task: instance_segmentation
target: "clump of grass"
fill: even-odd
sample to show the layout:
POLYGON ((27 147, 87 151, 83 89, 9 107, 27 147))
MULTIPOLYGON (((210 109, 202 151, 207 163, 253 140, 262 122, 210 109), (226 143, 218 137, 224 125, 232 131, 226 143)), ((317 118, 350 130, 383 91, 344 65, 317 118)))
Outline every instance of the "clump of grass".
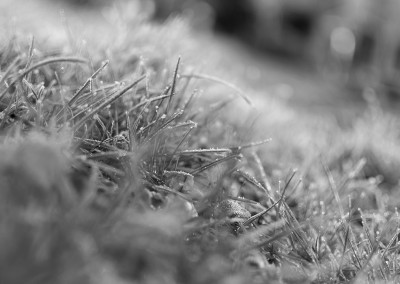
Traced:
POLYGON ((33 40, 25 55, 12 44, 1 51, 2 75, 1 99, 2 165, 1 193, 4 206, 0 227, 2 244, 1 281, 7 283, 30 282, 77 283, 130 280, 145 283, 166 282, 197 283, 221 281, 225 279, 245 279, 242 275, 229 273, 233 260, 228 256, 233 247, 232 241, 218 242, 219 235, 210 222, 210 217, 201 217, 212 212, 212 206, 222 198, 223 190, 207 183, 209 174, 218 174, 217 182, 237 165, 242 155, 241 145, 224 149, 206 148, 198 140, 205 124, 214 123, 206 118, 207 112, 195 112, 198 102, 192 94, 186 94, 187 80, 179 78, 180 64, 178 59, 168 85, 151 87, 152 78, 142 69, 126 82, 113 82, 106 62, 90 62, 81 58, 60 54, 49 57, 36 50, 33 40), (208 198, 216 200, 209 204, 205 202, 208 198), (15 245, 7 247, 12 238, 15 245), (87 74, 87 79, 82 79, 81 74, 87 74), (90 63, 96 66, 92 72, 90 63), (9 264, 13 270, 6 270, 9 264), (198 230, 200 224, 205 228, 198 230))
MULTIPOLYGON (((0 130, 1 134, 0 189, 0 283, 219 283, 319 283, 396 281, 398 272, 398 219, 394 197, 390 203, 381 188, 383 181, 390 181, 388 188, 390 197, 398 185, 393 182, 396 173, 386 170, 397 163, 397 123, 374 111, 354 125, 351 132, 339 129, 305 126, 309 121, 274 118, 263 123, 263 135, 251 135, 248 120, 242 119, 241 124, 229 125, 229 116, 221 115, 232 100, 213 101, 208 105, 199 98, 201 87, 206 94, 209 84, 222 83, 232 89, 224 80, 192 72, 186 64, 194 59, 179 58, 172 50, 179 45, 179 32, 167 40, 159 27, 147 25, 137 33, 122 33, 117 44, 95 51, 85 59, 74 49, 50 54, 38 47, 33 40, 25 46, 16 38, 0 50, 0 130), (158 53, 161 38, 168 48, 158 53), (135 39, 139 48, 128 53, 135 39), (290 170, 290 164, 298 165, 302 171, 290 170), (310 149, 309 140, 314 142, 315 148, 310 149), (375 165, 379 166, 375 172, 369 169, 375 165), (272 136, 272 143, 265 135, 272 136)), ((179 27, 178 22, 172 22, 163 29, 179 27)))

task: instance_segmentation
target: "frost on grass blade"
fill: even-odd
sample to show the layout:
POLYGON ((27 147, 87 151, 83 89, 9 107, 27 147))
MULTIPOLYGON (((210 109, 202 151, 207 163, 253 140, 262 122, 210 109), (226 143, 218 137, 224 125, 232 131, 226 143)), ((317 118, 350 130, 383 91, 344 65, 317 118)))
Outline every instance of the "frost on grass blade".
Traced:
POLYGON ((28 74, 32 71, 46 65, 50 64, 63 62, 87 64, 89 62, 88 61, 82 58, 72 57, 54 57, 56 58, 52 58, 46 59, 35 64, 19 73, 18 72, 18 76, 15 79, 10 82, 0 95, 0 101, 4 98, 7 93, 17 82, 21 80, 28 74))
POLYGON ((68 103, 68 106, 72 106, 72 105, 79 97, 83 92, 92 82, 100 73, 101 72, 106 68, 109 63, 108 59, 103 65, 90 76, 84 84, 73 96, 68 103))
POLYGON ((95 108, 90 112, 83 117, 79 122, 74 125, 74 129, 75 131, 85 124, 85 122, 102 109, 116 100, 127 92, 145 78, 145 74, 130 84, 115 95, 105 101, 95 108))
POLYGON ((227 148, 208 148, 206 149, 195 149, 183 150, 176 153, 178 155, 184 155, 201 154, 210 153, 214 154, 227 153, 232 153, 231 149, 227 148))

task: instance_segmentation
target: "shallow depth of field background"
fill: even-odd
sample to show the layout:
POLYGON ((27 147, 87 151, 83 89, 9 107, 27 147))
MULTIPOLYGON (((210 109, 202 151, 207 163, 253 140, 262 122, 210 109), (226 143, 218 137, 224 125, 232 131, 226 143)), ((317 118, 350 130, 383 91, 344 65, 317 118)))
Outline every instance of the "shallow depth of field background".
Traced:
POLYGON ((357 0, 346 1, 288 0, 281 1, 271 0, 234 1, 220 0, 216 1, 155 1, 155 18, 162 20, 173 14, 181 13, 189 18, 197 28, 218 31, 219 38, 230 36, 229 46, 241 42, 233 62, 237 63, 236 68, 246 69, 245 75, 247 82, 257 87, 269 90, 270 94, 286 97, 291 105, 297 108, 303 107, 310 111, 319 111, 342 114, 342 110, 347 114, 357 111, 363 104, 363 94, 370 92, 377 94, 384 104, 392 105, 398 95, 400 62, 400 37, 398 16, 400 11, 400 0, 385 1, 357 0))
MULTIPOLYGON (((336 0, 323 1, 311 0, 294 1, 258 0, 245 1, 235 0, 153 0, 151 1, 126 1, 137 4, 131 5, 132 11, 123 11, 135 18, 137 13, 161 24, 170 18, 180 16, 188 21, 202 42, 201 37, 208 37, 208 41, 204 41, 204 49, 216 53, 233 73, 235 78, 239 77, 249 86, 261 92, 260 97, 272 97, 284 100, 300 113, 330 115, 347 119, 359 115, 365 107, 365 93, 376 94, 386 111, 395 111, 397 103, 400 54, 399 47, 398 12, 400 8, 400 1, 394 0, 379 1, 363 0, 342 1, 336 0)), ((17 27, 25 26, 29 30, 51 34, 50 42, 66 36, 67 25, 75 33, 81 33, 82 38, 94 36, 106 39, 106 34, 112 31, 110 9, 116 2, 97 0, 20 1, 2 0, 0 4, 2 18, 11 28, 14 22, 17 27)))

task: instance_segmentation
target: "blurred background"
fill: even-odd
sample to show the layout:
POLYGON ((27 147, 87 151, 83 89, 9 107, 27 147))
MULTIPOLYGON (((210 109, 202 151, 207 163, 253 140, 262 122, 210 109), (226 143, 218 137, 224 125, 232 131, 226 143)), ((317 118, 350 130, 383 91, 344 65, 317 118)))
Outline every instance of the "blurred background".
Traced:
MULTIPOLYGON (((198 35, 211 34, 221 47, 221 53, 234 59, 232 63, 239 69, 243 69, 240 75, 252 87, 281 97, 296 108, 308 112, 332 113, 339 117, 343 115, 357 115, 365 106, 365 94, 374 94, 381 100, 381 104, 389 111, 395 112, 400 91, 399 75, 400 69, 400 0, 245 0, 137 0, 146 14, 152 21, 160 23, 178 15, 185 17, 198 35)), ((45 1, 37 0, 36 3, 46 3, 46 10, 51 6, 68 11, 69 16, 73 18, 73 14, 80 14, 82 18, 90 19, 93 24, 102 27, 100 19, 105 9, 116 2, 104 0, 63 0, 45 1)), ((0 0, 3 7, 15 7, 28 5, 26 1, 0 0)), ((28 13, 32 14, 33 8, 28 13)))
POLYGON ((400 7, 400 0, 323 0, 250 0, 246 1, 236 0, 154 0, 154 19, 163 20, 173 14, 179 13, 186 14, 193 22, 194 27, 209 28, 218 32, 228 34, 254 48, 267 54, 272 54, 284 62, 290 61, 297 65, 306 65, 355 90, 363 90, 367 88, 373 88, 381 93, 398 94, 399 89, 400 51, 400 21, 399 17, 400 7))

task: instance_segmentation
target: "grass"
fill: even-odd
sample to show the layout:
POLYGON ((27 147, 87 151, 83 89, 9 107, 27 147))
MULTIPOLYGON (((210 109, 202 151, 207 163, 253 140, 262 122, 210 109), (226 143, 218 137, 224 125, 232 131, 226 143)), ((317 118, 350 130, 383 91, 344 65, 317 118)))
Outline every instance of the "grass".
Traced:
POLYGON ((199 67, 201 61, 209 61, 218 66, 218 57, 208 57, 186 28, 184 21, 174 20, 161 27, 121 15, 118 34, 103 45, 94 39, 83 46, 73 38, 56 49, 41 45, 42 38, 29 41, 24 37, 3 38, 0 53, 0 129, 1 133, 0 188, 0 283, 352 283, 398 282, 399 217, 397 212, 400 153, 398 119, 384 113, 373 99, 365 116, 343 129, 331 121, 317 121, 312 117, 301 117, 278 102, 268 102, 259 121, 250 114, 254 111, 238 93, 244 92, 216 76, 212 65, 207 69, 199 67), (249 113, 248 117, 232 117, 231 112, 249 113))

